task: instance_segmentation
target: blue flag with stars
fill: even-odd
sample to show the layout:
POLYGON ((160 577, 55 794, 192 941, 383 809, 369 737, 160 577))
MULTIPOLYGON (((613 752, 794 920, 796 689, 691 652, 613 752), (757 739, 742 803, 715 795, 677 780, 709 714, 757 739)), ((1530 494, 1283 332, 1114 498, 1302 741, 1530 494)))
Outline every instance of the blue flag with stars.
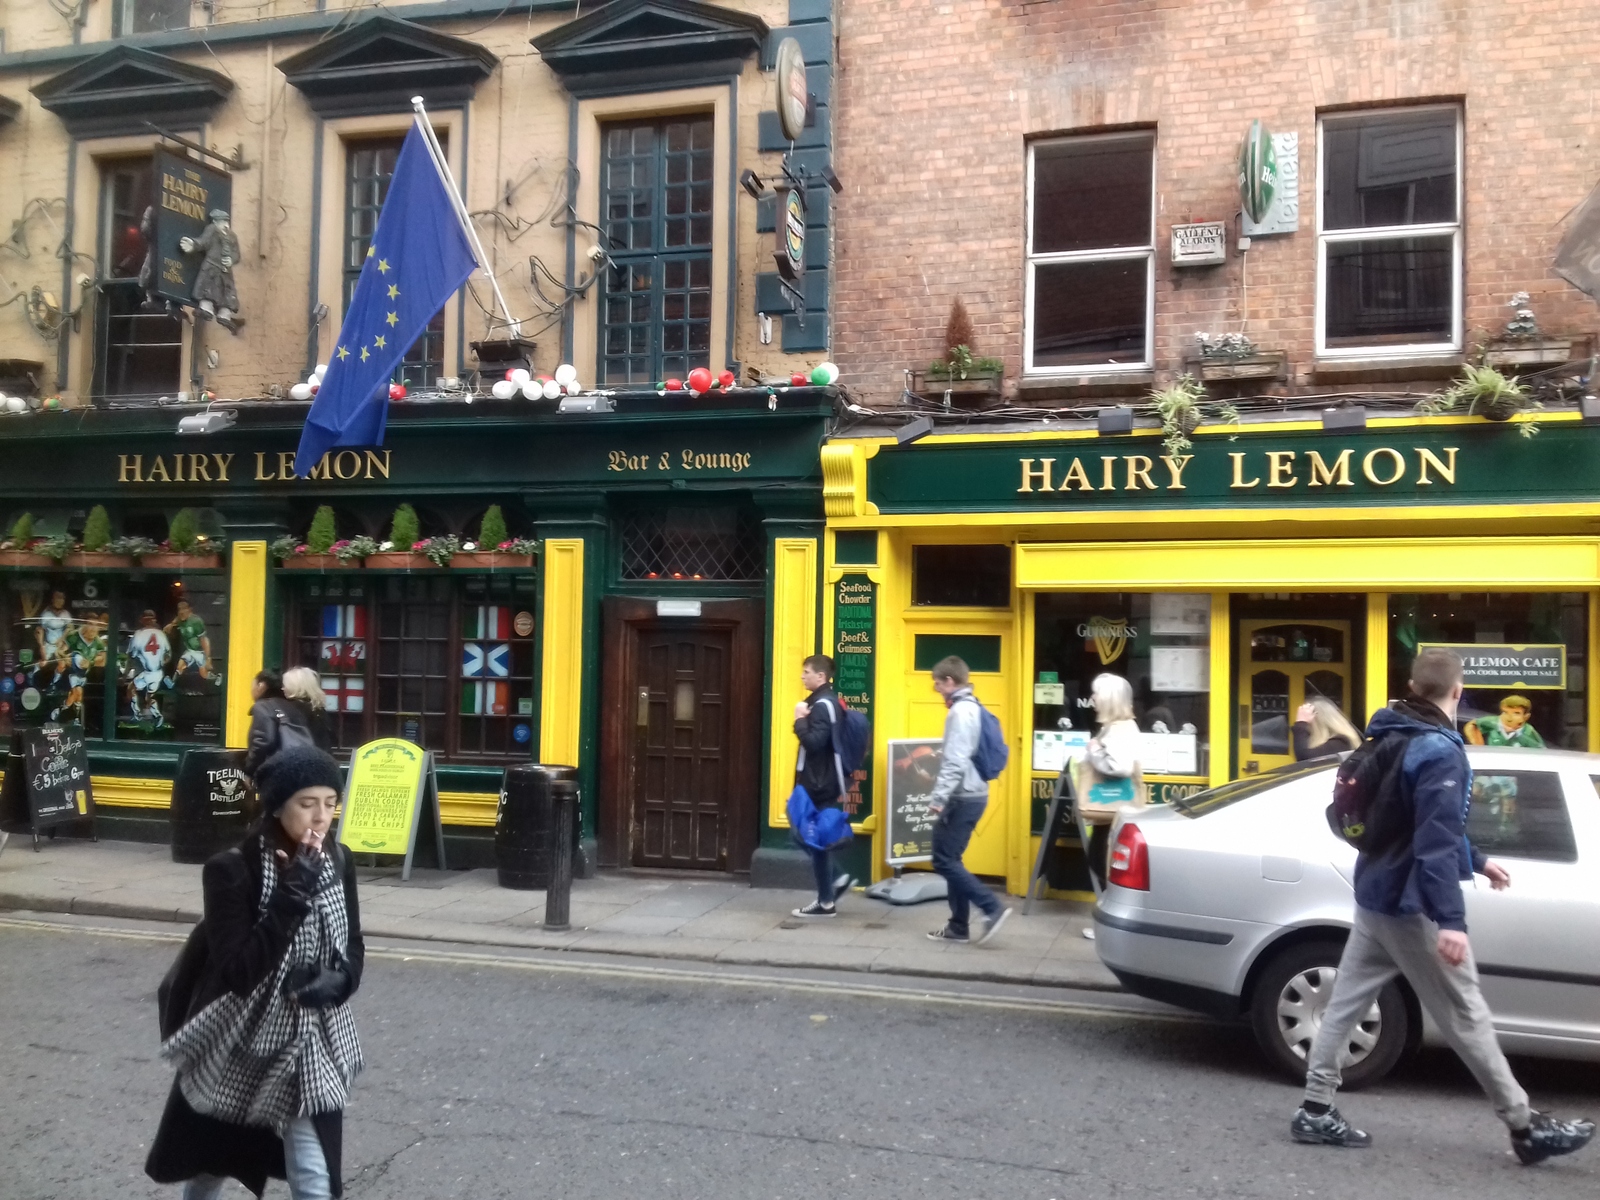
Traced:
POLYGON ((419 125, 414 123, 402 146, 366 259, 321 385, 308 414, 295 461, 295 475, 305 478, 331 447, 381 445, 385 435, 389 383, 394 370, 446 301, 463 285, 478 264, 419 125))

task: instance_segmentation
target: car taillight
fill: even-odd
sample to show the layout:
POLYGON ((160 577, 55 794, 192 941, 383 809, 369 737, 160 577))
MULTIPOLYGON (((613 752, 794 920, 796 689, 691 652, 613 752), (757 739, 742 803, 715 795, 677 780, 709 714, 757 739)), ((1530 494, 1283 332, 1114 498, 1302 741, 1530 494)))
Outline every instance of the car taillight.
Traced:
POLYGON ((1118 833, 1110 854, 1109 883, 1130 890, 1149 890, 1148 845, 1137 824, 1127 823, 1122 826, 1118 833))

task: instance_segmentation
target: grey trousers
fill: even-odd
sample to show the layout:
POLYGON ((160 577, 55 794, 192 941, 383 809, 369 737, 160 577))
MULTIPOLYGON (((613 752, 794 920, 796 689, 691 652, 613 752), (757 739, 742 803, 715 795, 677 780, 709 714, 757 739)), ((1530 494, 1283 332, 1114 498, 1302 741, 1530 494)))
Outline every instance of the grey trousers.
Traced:
POLYGON ((1515 1079, 1497 1042, 1489 1010, 1480 992, 1475 962, 1470 953, 1461 966, 1447 966, 1437 951, 1438 926, 1422 914, 1394 918, 1357 908, 1354 925, 1342 956, 1332 994, 1308 1057, 1306 1100, 1330 1105, 1341 1082, 1341 1060, 1351 1035, 1387 983, 1403 974, 1425 1009, 1492 1101, 1501 1120, 1514 1130, 1526 1128, 1531 1120, 1528 1096, 1515 1079))

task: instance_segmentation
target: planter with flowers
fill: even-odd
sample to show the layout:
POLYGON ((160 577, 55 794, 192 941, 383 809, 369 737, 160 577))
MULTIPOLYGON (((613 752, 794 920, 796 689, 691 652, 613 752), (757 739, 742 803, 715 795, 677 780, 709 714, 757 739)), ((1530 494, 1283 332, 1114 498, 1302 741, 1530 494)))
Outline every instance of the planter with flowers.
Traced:
MULTIPOLYGON (((168 539, 137 555, 140 567, 158 569, 199 569, 216 568, 221 565, 221 544, 198 530, 198 518, 192 509, 183 508, 171 520, 168 539)), ((141 549, 149 542, 140 538, 141 549)))
POLYGON ((985 408, 1001 397, 1004 366, 1003 359, 975 357, 971 349, 975 336, 972 322, 961 297, 953 300, 944 335, 945 352, 941 358, 932 362, 926 370, 912 372, 911 392, 927 398, 943 399, 948 406, 968 408, 985 408))
POLYGON ((483 516, 477 541, 464 541, 449 562, 453 568, 517 569, 530 567, 538 543, 532 539, 510 537, 500 505, 491 505, 483 516))
POLYGON ((1242 333, 1213 334, 1205 332, 1196 332, 1194 353, 1187 358, 1185 366, 1203 382, 1230 382, 1254 380, 1282 381, 1287 379, 1287 353, 1280 351, 1263 351, 1242 333))
POLYGON ((1497 336, 1482 343, 1481 350, 1482 363, 1490 367, 1514 371, 1563 364, 1588 355, 1589 349, 1587 339, 1547 334, 1542 330, 1531 307, 1529 293, 1517 292, 1512 295, 1506 305, 1515 313, 1497 336))
POLYGON ((427 559, 412 549, 420 542, 420 523, 413 507, 406 502, 397 507, 392 520, 389 538, 378 545, 376 551, 366 556, 365 564, 368 569, 417 569, 432 566, 427 559))
POLYGON ((89 570, 112 568, 130 568, 133 564, 132 554, 112 552, 113 539, 109 517, 103 505, 95 505, 90 512, 85 525, 81 546, 75 546, 63 561, 70 568, 89 570))
POLYGON ((12 566, 45 567, 52 565, 52 559, 36 547, 42 539, 35 539, 33 531, 33 519, 30 513, 24 513, 15 522, 9 534, 0 544, 0 565, 12 566))

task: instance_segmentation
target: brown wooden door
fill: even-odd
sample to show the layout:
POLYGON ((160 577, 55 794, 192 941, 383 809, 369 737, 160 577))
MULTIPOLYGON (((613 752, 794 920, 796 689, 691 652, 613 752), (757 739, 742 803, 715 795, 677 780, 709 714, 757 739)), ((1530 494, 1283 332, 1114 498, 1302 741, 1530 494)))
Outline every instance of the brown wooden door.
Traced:
POLYGON ((635 758, 633 774, 633 864, 637 866, 727 870, 731 813, 729 738, 729 700, 732 630, 692 627, 636 628, 635 758))

